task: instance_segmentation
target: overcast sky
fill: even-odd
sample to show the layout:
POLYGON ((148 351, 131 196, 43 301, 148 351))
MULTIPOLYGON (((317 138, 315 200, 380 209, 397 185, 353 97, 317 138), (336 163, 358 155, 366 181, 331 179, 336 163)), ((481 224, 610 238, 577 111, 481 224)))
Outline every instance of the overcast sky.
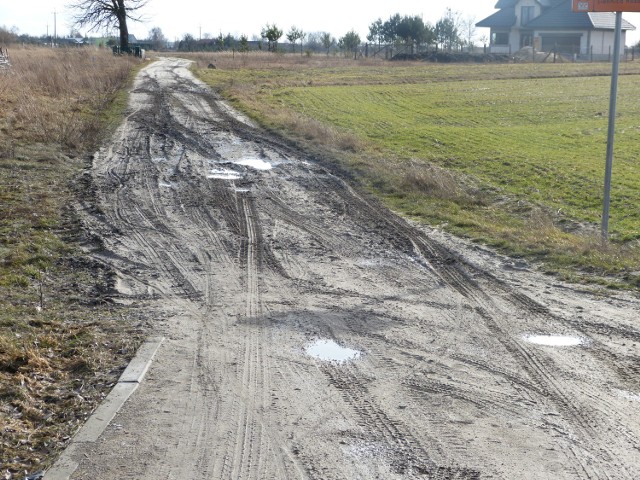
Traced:
MULTIPOLYGON (((279 1, 257 0, 223 1, 209 0, 149 0, 143 12, 146 21, 139 23, 130 23, 128 30, 139 38, 146 38, 150 29, 157 25, 169 40, 180 39, 188 32, 195 37, 230 33, 236 37, 243 34, 252 39, 268 23, 274 23, 286 33, 294 25, 305 32, 329 31, 336 39, 353 29, 365 40, 370 24, 378 18, 385 20, 395 13, 403 15, 421 15, 426 22, 434 23, 443 16, 447 6, 460 13, 464 19, 473 18, 478 21, 493 13, 496 0, 399 0, 393 1, 371 0, 365 3, 346 0, 323 0, 315 2, 284 0, 279 1)), ((22 33, 38 36, 53 32, 55 10, 58 36, 66 36, 70 31, 70 17, 66 0, 0 0, 0 26, 15 27, 22 33)), ((640 28, 640 14, 625 14, 624 18, 640 28)), ((640 40, 640 31, 629 33, 627 41, 629 45, 640 40)), ((477 40, 488 34, 488 29, 478 29, 477 40)))

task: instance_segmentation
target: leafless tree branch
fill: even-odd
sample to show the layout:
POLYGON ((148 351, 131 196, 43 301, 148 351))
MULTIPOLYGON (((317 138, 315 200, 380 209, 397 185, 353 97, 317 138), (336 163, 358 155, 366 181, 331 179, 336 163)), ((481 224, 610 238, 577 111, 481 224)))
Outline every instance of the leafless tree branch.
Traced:
POLYGON ((73 13, 72 17, 75 27, 79 28, 88 27, 89 31, 95 31, 101 29, 108 29, 116 27, 120 30, 121 47, 126 50, 128 49, 128 38, 127 19, 135 21, 142 21, 142 16, 135 13, 147 5, 148 0, 73 0, 67 6, 73 13))

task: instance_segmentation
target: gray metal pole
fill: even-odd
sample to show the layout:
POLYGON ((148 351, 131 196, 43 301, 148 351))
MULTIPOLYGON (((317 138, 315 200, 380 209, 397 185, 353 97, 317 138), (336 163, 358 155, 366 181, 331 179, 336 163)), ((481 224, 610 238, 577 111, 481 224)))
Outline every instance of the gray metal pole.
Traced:
POLYGON ((621 43, 622 21, 622 12, 616 12, 615 36, 610 99, 609 118, 607 152, 604 187, 604 202, 602 220, 602 235, 603 241, 608 241, 609 235, 609 220, 613 156, 617 102, 617 98, 621 43))

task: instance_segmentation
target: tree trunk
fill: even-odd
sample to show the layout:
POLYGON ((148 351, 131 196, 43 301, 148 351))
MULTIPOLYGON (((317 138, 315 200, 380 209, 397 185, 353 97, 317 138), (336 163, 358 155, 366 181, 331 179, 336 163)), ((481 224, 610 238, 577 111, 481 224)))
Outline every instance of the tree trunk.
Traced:
POLYGON ((126 0, 117 0, 117 7, 116 16, 118 20, 119 25, 120 37, 120 44, 121 52, 129 53, 129 37, 127 24, 126 20, 127 20, 126 10, 124 2, 126 0))

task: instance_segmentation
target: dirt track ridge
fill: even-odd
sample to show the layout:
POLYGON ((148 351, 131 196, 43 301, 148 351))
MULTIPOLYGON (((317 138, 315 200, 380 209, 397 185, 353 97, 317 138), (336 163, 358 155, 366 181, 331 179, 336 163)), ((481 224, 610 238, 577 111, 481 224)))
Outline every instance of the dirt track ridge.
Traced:
POLYGON ((637 297, 601 297, 578 291, 527 268, 512 268, 512 260, 399 218, 328 168, 234 112, 188 71, 188 61, 165 58, 143 69, 132 91, 130 115, 109 144, 96 153, 91 174, 94 209, 85 209, 85 222, 91 234, 102 239, 104 248, 91 254, 118 272, 116 300, 147 312, 165 339, 145 380, 96 444, 78 452, 77 479, 468 479, 640 479, 640 333, 637 297), (360 352, 360 357, 345 362, 320 360, 308 354, 308 345, 323 338, 360 352), (530 343, 529 335, 561 335, 581 340, 581 345, 560 347, 530 343))

